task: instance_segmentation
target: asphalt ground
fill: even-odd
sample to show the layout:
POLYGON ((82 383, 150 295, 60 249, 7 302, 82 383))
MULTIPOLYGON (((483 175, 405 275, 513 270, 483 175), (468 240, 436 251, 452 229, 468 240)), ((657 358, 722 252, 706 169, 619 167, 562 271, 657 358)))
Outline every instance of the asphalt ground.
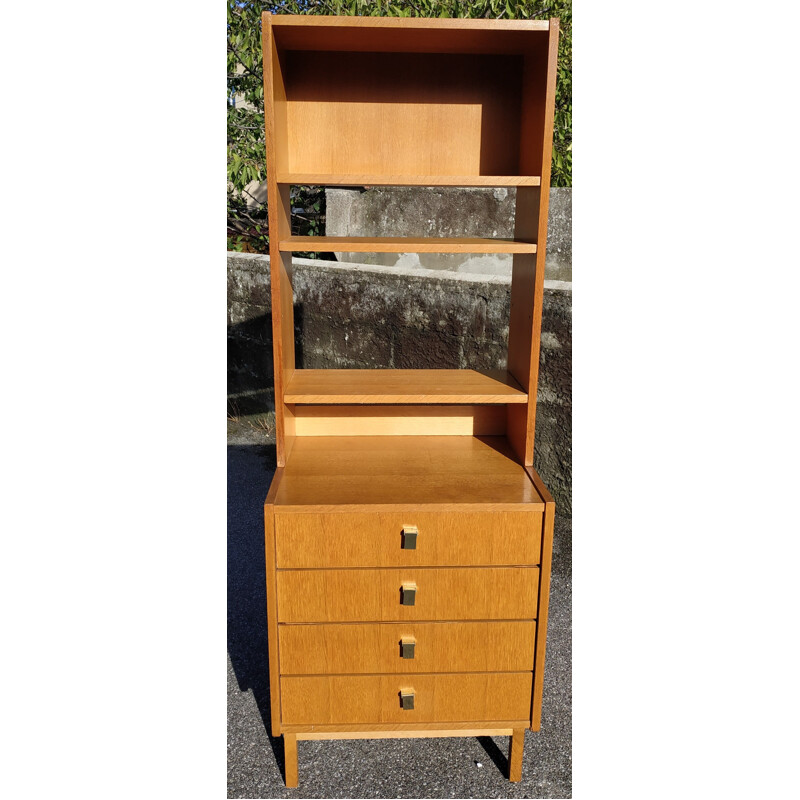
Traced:
POLYGON ((542 723, 539 733, 526 732, 522 781, 511 784, 506 777, 509 737, 311 741, 299 741, 299 789, 284 788, 282 739, 269 736, 270 725, 264 543, 263 538, 263 504, 275 466, 275 445, 260 443, 256 434, 236 433, 229 437, 228 462, 228 798, 567 798, 571 797, 571 531, 570 521, 556 517, 542 723))

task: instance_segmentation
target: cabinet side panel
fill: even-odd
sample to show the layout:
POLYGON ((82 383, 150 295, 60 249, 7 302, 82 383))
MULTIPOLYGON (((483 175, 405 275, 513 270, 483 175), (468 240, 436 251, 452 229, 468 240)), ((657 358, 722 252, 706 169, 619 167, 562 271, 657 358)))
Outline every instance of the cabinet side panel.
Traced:
POLYGON ((554 527, 555 503, 537 472, 530 466, 527 470, 537 490, 546 504, 543 522, 540 579, 538 601, 538 620, 537 625, 531 713, 531 730, 536 731, 540 730, 542 705, 548 616, 554 527))
POLYGON ((271 719, 272 736, 280 736, 281 730, 280 690, 278 638, 278 623, 277 608, 274 499, 284 471, 279 468, 275 472, 264 507, 266 578, 269 669, 271 719))

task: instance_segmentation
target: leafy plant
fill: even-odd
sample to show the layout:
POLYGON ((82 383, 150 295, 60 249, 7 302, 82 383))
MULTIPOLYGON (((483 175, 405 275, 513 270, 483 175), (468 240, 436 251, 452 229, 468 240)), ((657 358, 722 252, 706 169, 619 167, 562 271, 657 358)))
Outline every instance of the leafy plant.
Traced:
MULTIPOLYGON (((571 0, 396 0, 392 2, 369 0, 286 0, 282 2, 252 2, 228 0, 227 13, 228 52, 227 57, 228 239, 228 249, 267 253, 269 241, 266 200, 256 192, 256 186, 265 180, 264 106, 261 52, 261 13, 372 16, 516 19, 537 19, 560 18, 560 28, 551 185, 570 186, 572 165, 571 74, 571 0)), ((303 235, 319 235, 325 220, 324 191, 318 187, 292 187, 292 233, 303 235)))

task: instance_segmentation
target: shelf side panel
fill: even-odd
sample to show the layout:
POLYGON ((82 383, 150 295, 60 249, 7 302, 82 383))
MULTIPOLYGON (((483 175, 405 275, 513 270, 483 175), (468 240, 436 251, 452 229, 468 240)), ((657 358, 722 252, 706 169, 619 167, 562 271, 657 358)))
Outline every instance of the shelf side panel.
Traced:
POLYGON ((294 437, 293 416, 283 400, 285 385, 290 378, 295 366, 293 306, 293 294, 291 282, 291 255, 281 253, 279 245, 281 237, 290 235, 290 186, 278 186, 277 180, 279 152, 285 155, 284 132, 278 129, 276 119, 285 127, 285 112, 286 102, 281 61, 275 46, 271 15, 263 14, 262 19, 262 46, 263 60, 268 203, 268 216, 270 235, 270 267, 275 413, 276 417, 276 454, 278 467, 284 466, 294 437))
POLYGON ((527 407, 508 407, 508 438, 515 451, 525 465, 533 465, 543 297, 555 98, 558 33, 558 19, 552 19, 550 25, 547 51, 536 50, 526 57, 523 110, 523 127, 521 147, 521 170, 537 166, 541 172, 541 185, 537 188, 520 187, 517 191, 515 218, 515 237, 536 242, 536 255, 518 254, 513 255, 508 370, 528 394, 527 407))

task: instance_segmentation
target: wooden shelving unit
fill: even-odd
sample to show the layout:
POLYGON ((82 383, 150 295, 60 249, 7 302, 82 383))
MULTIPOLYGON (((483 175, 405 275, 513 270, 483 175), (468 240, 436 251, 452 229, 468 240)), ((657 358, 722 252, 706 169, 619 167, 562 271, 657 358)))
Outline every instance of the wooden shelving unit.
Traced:
POLYGON ((558 22, 263 15, 263 38, 275 384, 277 469, 265 503, 268 620, 272 735, 285 737, 287 787, 298 785, 297 741, 307 739, 510 735, 509 778, 520 780, 525 729, 540 729, 554 510, 553 500, 532 465, 534 440, 556 68, 558 22), (513 255, 507 370, 491 372, 468 370, 304 370, 295 358, 291 253, 301 251, 508 253, 513 255), (401 237, 299 237, 291 234, 290 185, 517 187, 514 239, 401 237))

